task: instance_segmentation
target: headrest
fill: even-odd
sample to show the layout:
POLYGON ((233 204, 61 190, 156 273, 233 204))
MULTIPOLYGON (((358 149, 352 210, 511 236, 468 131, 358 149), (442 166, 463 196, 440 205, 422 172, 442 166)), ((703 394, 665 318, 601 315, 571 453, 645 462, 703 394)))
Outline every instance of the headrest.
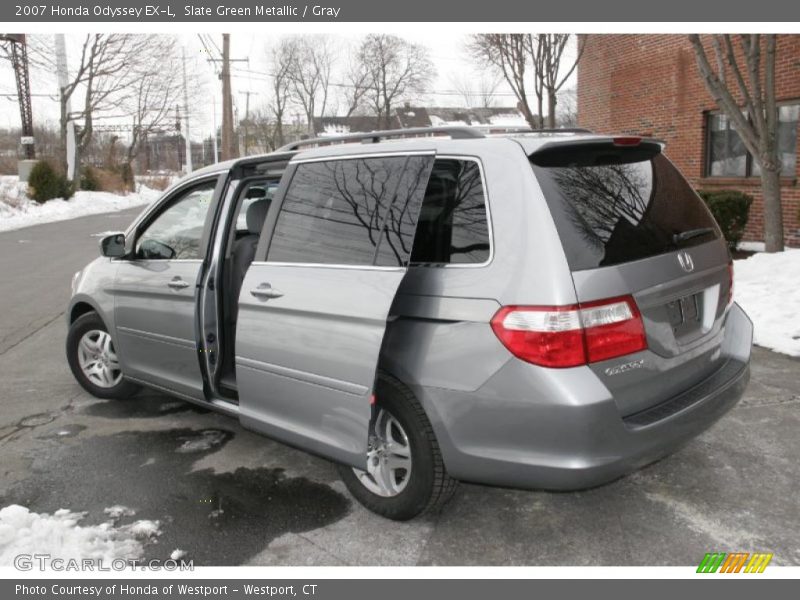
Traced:
POLYGON ((248 189, 246 196, 246 198, 250 199, 255 198, 266 198, 266 190, 262 187, 255 186, 248 189))
POLYGON ((265 198, 263 199, 255 200, 248 206, 246 214, 246 223, 248 231, 251 234, 260 235, 271 201, 265 198))

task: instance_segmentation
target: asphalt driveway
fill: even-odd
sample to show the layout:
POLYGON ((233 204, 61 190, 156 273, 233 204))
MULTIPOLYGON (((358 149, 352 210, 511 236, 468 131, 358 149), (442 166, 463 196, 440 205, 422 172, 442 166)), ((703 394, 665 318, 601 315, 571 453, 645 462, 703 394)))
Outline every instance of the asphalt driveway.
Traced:
POLYGON ((73 381, 64 358, 63 343, 66 332, 63 316, 73 272, 98 254, 94 233, 125 228, 136 210, 39 226, 0 234, 0 507, 15 503, 49 514, 60 508, 87 512, 85 523, 102 523, 106 506, 123 505, 136 510, 136 518, 159 520, 162 534, 146 548, 149 558, 166 558, 174 548, 183 548, 196 564, 377 565, 557 565, 696 565, 707 551, 773 551, 773 564, 800 565, 800 498, 797 492, 800 479, 800 361, 755 348, 751 383, 745 399, 717 425, 677 453, 633 475, 597 489, 575 493, 524 492, 464 484, 442 513, 399 525, 370 514, 349 497, 330 464, 242 429, 236 421, 148 391, 125 403, 92 399, 73 381))

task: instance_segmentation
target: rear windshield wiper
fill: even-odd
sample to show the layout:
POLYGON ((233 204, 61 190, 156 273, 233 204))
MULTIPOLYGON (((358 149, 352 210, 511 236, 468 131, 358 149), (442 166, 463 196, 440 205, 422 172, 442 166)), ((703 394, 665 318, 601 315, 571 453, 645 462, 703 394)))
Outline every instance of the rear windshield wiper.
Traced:
POLYGON ((700 228, 687 230, 680 233, 673 234, 672 239, 673 243, 676 244, 693 238, 716 233, 716 230, 712 227, 704 227, 700 228))

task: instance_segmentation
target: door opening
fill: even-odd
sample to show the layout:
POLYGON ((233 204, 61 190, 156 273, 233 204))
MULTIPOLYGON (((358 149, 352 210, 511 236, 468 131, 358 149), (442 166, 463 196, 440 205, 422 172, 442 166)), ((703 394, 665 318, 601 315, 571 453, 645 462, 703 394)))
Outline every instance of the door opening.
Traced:
POLYGON ((272 198, 279 185, 279 178, 267 179, 254 179, 244 182, 240 187, 235 207, 231 213, 235 216, 229 222, 222 245, 224 249, 219 259, 216 279, 219 283, 217 294, 217 317, 219 337, 217 344, 219 364, 215 366, 217 392, 235 402, 238 398, 235 368, 234 364, 239 297, 246 272, 253 261, 261 232, 272 202, 272 198))

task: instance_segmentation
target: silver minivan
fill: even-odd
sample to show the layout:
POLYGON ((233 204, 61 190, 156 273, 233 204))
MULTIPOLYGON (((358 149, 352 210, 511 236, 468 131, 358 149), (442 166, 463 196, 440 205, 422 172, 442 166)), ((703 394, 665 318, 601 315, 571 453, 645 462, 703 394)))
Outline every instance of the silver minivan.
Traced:
POLYGON ((602 484, 666 455, 710 426, 740 399, 748 380, 753 325, 733 300, 733 268, 726 241, 702 201, 653 140, 570 131, 498 133, 453 127, 379 132, 303 141, 269 154, 217 164, 188 175, 139 216, 126 232, 107 236, 101 242, 102 256, 74 275, 66 353, 77 382, 98 398, 122 398, 144 385, 234 417, 246 428, 334 461, 352 495, 372 511, 393 519, 407 519, 445 503, 459 480, 512 487, 569 490, 602 484))

